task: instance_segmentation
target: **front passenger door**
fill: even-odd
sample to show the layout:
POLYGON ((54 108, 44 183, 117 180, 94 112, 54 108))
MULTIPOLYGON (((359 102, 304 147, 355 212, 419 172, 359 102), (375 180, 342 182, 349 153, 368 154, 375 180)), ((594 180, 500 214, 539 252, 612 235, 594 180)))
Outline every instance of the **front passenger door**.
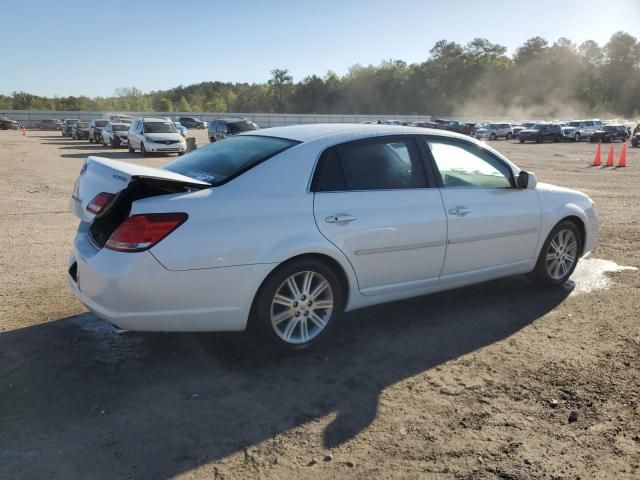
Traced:
POLYGON ((535 189, 516 189, 510 166, 491 153, 472 143, 461 140, 421 136, 440 177, 441 192, 448 221, 447 251, 441 278, 442 283, 460 274, 470 275, 475 274, 482 275, 496 271, 519 273, 529 265, 535 256, 541 221, 541 210, 535 189))

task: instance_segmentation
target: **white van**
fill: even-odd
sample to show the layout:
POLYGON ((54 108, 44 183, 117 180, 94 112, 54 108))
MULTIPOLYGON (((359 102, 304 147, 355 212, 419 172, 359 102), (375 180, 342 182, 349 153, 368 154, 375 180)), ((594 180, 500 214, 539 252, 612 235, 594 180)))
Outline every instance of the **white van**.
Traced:
POLYGON ((178 131, 172 121, 166 119, 158 118, 142 117, 134 120, 128 132, 128 138, 129 152, 133 152, 138 149, 143 156, 150 152, 159 153, 177 153, 180 155, 184 154, 186 150, 186 141, 178 131))

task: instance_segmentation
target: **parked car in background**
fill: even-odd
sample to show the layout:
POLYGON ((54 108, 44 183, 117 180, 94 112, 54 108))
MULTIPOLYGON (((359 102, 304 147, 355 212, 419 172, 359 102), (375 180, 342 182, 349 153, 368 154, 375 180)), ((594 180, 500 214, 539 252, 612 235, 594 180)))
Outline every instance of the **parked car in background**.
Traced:
POLYGON ((178 118, 178 122, 188 129, 203 129, 207 127, 207 123, 195 117, 187 117, 183 116, 178 118))
POLYGON ((181 124, 181 122, 177 121, 173 121, 174 125, 180 134, 184 137, 186 137, 188 130, 186 127, 181 124))
POLYGON ((102 119, 95 119, 90 122, 89 133, 89 139, 90 143, 102 143, 102 131, 109 121, 102 119))
POLYGON ((605 125, 600 128, 593 133, 590 137, 590 142, 596 142, 600 141, 605 142, 613 142, 617 140, 624 142, 626 142, 629 136, 628 128, 624 125, 619 124, 617 125, 605 125))
POLYGON ((419 122, 415 122, 410 125, 412 126, 424 128, 439 129, 440 129, 440 124, 433 122, 426 121, 423 121, 419 122))
POLYGON ((109 121, 102 130, 101 135, 101 140, 103 145, 115 148, 128 145, 128 131, 130 127, 130 124, 124 123, 111 122, 109 121))
POLYGON ((562 133, 560 125, 556 124, 538 123, 529 128, 520 131, 518 137, 521 144, 527 141, 533 141, 537 143, 541 143, 545 141, 550 141, 557 142, 562 140, 562 133))
POLYGON ((525 129, 533 127, 535 124, 535 122, 525 122, 512 126, 512 127, 514 139, 518 137, 519 132, 525 129))
POLYGON ((20 126, 19 122, 10 118, 6 116, 2 116, 1 118, 0 116, 0 130, 6 130, 11 129, 18 130, 20 126))
POLYGON ((86 121, 78 121, 73 125, 71 133, 72 138, 76 140, 89 139, 90 126, 90 122, 86 121))
POLYGON ((636 130, 635 132, 636 132, 631 138, 631 145, 634 147, 640 147, 640 131, 636 130))
POLYGON ((233 136, 241 133, 260 129, 254 122, 253 122, 244 118, 219 118, 209 122, 208 129, 208 135, 210 142, 214 142, 218 140, 221 140, 229 136, 233 136))
POLYGON ((130 116, 125 114, 109 114, 108 116, 107 114, 107 119, 115 123, 124 123, 131 124, 133 120, 134 119, 130 116))
POLYGON ((474 137, 480 139, 487 138, 490 140, 495 140, 499 138, 511 139, 513 136, 513 131, 511 125, 508 123, 489 123, 483 127, 476 130, 474 137))
POLYGON ((61 129, 62 136, 65 137, 70 137, 72 136, 72 132, 74 125, 80 121, 79 119, 64 119, 63 121, 63 125, 61 129))
POLYGON ((55 119, 45 119, 39 122, 39 129, 45 131, 56 131, 61 129, 62 124, 61 120, 55 119))
POLYGON ((567 135, 570 135, 574 141, 578 142, 584 139, 588 139, 594 132, 602 126, 602 121, 595 119, 590 120, 574 120, 567 123, 567 135))
POLYGON ((177 153, 182 156, 186 150, 186 142, 184 138, 178 131, 172 121, 160 118, 147 117, 143 117, 134 120, 129 129, 128 134, 128 140, 129 152, 133 152, 138 149, 143 156, 151 152, 158 153, 177 153))
POLYGON ((69 207, 80 220, 67 269, 70 290, 96 315, 126 330, 167 331, 241 331, 249 328, 273 347, 288 351, 306 349, 326 337, 343 312, 513 275, 528 274, 539 286, 561 286, 570 278, 579 260, 597 245, 598 223, 593 201, 584 193, 537 182, 535 174, 523 171, 494 149, 463 135, 410 127, 380 127, 352 124, 282 126, 243 134, 198 149, 159 168, 89 156, 80 170, 69 207))

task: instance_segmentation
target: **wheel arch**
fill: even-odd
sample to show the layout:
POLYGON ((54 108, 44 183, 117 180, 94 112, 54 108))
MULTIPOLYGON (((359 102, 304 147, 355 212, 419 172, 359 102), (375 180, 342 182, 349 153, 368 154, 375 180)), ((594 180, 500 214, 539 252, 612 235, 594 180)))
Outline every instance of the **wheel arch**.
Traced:
POLYGON ((581 235, 580 254, 582 257, 586 243, 586 236, 587 234, 586 229, 586 225, 582 219, 575 215, 570 215, 561 219, 557 224, 563 221, 568 221, 574 223, 578 229, 581 235))

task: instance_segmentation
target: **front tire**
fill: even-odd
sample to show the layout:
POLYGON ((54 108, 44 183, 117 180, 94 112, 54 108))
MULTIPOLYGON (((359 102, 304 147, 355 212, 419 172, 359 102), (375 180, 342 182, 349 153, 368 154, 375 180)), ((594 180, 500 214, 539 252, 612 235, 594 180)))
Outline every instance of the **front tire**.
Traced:
POLYGON ((581 137, 580 133, 576 133, 574 136, 574 141, 576 142, 580 142, 581 138, 581 137))
POLYGON ((147 155, 147 151, 145 150, 144 143, 141 142, 140 147, 140 153, 142 156, 146 156, 147 155))
POLYGON ((342 312, 345 299, 344 289, 338 275, 324 262, 311 258, 302 258, 284 264, 271 273, 260 289, 255 299, 252 317, 252 325, 263 342, 274 349, 288 352, 304 350, 316 345, 326 337, 342 312))
POLYGON ((506 137, 507 140, 511 140, 513 138, 513 134, 512 133, 508 133, 506 137))
POLYGON ((494 141, 496 140, 496 136, 495 133, 492 133, 491 135, 490 133, 489 140, 494 141))
POLYGON ((582 236, 580 231, 576 224, 565 219, 556 225, 547 238, 542 248, 535 267, 530 276, 534 283, 541 286, 556 286, 564 284, 569 278, 577 265, 579 256, 582 248, 582 236))

